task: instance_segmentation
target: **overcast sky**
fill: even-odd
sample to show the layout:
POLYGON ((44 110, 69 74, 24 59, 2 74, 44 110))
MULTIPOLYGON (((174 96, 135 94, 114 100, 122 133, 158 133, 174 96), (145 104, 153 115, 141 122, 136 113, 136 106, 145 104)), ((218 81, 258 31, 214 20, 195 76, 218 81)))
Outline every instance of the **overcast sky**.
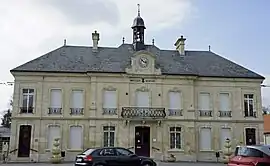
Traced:
MULTIPOLYGON (((257 7, 249 0, 240 0, 236 2, 231 0, 225 2, 221 1, 205 0, 97 0, 1 0, 0 5, 0 49, 1 75, 0 82, 6 82, 13 81, 13 77, 8 70, 44 54, 63 45, 64 39, 67 39, 67 45, 92 45, 91 34, 96 29, 100 34, 99 46, 119 46, 122 42, 122 37, 126 37, 126 42, 130 42, 132 38, 131 24, 137 13, 137 4, 141 3, 141 16, 144 18, 146 26, 146 41, 150 43, 153 37, 157 47, 173 49, 173 45, 177 38, 183 35, 187 38, 187 49, 198 50, 207 50, 210 43, 213 51, 246 67, 267 77, 270 76, 270 70, 266 66, 266 59, 258 56, 270 56, 263 53, 268 50, 266 44, 256 44, 256 38, 250 42, 254 44, 250 53, 249 58, 246 57, 247 49, 245 34, 239 33, 244 31, 235 31, 239 26, 243 25, 246 17, 243 13, 245 8, 241 3, 250 3, 248 7, 257 7), (225 22, 232 21, 235 16, 238 20, 227 26, 222 25, 225 22), (235 8, 235 12, 231 6, 238 6, 237 2, 243 9, 235 8), (218 23, 215 16, 218 16, 222 21, 218 23), (228 38, 228 33, 236 38, 232 39, 228 38), (262 53, 255 54, 256 49, 262 51, 262 53), (257 55, 256 59, 253 55, 257 55)), ((0 85, 0 110, 6 109, 13 90, 12 86, 8 86, 0 85)), ((270 104, 270 90, 264 90, 264 105, 270 104)), ((266 4, 261 4, 261 8, 249 10, 257 14, 268 10, 262 8, 269 2, 260 0, 266 4)), ((268 41, 270 35, 256 32, 261 41, 268 41)), ((252 20, 252 25, 264 25, 258 20, 252 20)), ((249 33, 257 30, 252 27, 245 33, 249 33)))

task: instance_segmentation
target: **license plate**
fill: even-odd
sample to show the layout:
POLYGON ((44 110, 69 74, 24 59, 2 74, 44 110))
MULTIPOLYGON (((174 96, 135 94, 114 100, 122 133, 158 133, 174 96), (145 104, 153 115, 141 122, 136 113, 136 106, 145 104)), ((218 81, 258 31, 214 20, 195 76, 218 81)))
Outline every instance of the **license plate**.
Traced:
POLYGON ((75 161, 80 162, 83 160, 80 158, 79 158, 75 161))

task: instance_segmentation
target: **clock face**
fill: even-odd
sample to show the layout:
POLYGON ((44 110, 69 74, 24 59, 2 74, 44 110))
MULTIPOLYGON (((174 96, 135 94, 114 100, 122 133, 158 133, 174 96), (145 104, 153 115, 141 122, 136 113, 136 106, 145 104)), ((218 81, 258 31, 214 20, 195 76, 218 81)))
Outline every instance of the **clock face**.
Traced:
POLYGON ((139 63, 142 68, 146 68, 148 66, 149 62, 148 58, 144 57, 140 57, 139 62, 139 63))

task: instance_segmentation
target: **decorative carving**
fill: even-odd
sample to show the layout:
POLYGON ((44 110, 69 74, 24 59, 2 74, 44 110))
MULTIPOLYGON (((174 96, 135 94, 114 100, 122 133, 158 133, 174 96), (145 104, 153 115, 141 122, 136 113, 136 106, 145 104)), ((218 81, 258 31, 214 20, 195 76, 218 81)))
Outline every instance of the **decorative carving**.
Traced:
POLYGON ((148 89, 147 88, 143 86, 143 87, 137 89, 136 91, 147 92, 150 90, 148 89))
POLYGON ((109 87, 104 87, 103 90, 108 91, 116 91, 117 89, 116 88, 112 86, 107 86, 109 87))
POLYGON ((177 92, 181 93, 181 90, 179 88, 175 87, 171 89, 170 88, 169 92, 177 92))

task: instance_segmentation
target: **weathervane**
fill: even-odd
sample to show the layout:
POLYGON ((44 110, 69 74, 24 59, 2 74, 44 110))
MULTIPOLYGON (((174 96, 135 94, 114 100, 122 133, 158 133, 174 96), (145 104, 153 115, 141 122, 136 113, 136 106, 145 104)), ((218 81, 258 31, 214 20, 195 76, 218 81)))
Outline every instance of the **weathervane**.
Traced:
POLYGON ((137 4, 138 8, 138 16, 140 16, 140 4, 137 4))

